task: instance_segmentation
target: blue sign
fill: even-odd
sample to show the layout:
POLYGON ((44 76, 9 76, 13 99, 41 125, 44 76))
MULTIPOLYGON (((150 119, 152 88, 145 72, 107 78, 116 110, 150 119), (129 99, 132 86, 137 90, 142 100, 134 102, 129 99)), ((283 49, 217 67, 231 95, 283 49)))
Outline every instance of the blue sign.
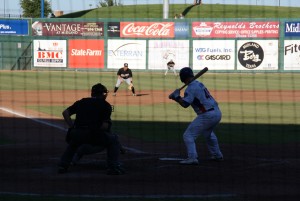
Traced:
POLYGON ((300 37, 300 22, 286 22, 285 24, 285 28, 284 32, 286 37, 300 37))
POLYGON ((0 35, 29 35, 29 26, 28 20, 0 20, 0 35))
POLYGON ((175 22, 175 38, 188 38, 189 36, 189 24, 186 22, 175 22))

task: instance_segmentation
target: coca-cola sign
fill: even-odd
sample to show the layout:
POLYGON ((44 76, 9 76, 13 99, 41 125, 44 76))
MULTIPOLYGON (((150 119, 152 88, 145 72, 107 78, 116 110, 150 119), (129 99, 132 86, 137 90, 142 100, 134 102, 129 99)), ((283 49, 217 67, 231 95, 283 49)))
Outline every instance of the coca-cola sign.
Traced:
POLYGON ((124 38, 174 38, 174 22, 121 22, 120 27, 121 25, 121 31, 120 36, 124 38))

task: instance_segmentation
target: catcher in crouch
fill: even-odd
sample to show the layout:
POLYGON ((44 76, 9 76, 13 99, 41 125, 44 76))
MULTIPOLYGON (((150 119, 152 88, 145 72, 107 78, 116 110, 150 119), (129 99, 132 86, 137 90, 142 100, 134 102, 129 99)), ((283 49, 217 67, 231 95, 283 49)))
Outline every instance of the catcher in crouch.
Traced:
POLYGON ((128 68, 128 63, 124 63, 124 67, 120 68, 117 73, 118 77, 117 82, 114 89, 113 96, 116 96, 116 93, 118 89, 124 80, 128 85, 128 89, 132 91, 132 95, 135 96, 136 96, 134 87, 132 81, 132 73, 131 69, 128 68))

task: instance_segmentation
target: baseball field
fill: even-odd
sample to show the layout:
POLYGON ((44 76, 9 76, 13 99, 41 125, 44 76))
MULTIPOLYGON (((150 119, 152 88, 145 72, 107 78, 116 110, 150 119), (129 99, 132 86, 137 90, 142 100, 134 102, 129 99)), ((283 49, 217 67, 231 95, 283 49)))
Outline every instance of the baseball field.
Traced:
POLYGON ((300 184, 299 180, 300 108, 300 73, 216 73, 208 72, 198 79, 205 83, 218 102, 223 113, 223 118, 216 131, 225 160, 219 163, 209 161, 207 149, 201 136, 197 141, 200 165, 196 166, 180 166, 177 161, 185 157, 185 149, 182 138, 183 131, 195 115, 191 108, 183 109, 167 97, 171 92, 182 85, 178 77, 170 75, 164 78, 163 73, 153 73, 135 72, 133 81, 138 95, 134 98, 123 83, 115 97, 110 93, 107 100, 115 107, 112 115, 114 132, 118 133, 127 153, 120 158, 128 173, 120 176, 109 176, 105 174, 105 152, 84 157, 77 166, 71 167, 70 172, 62 175, 58 174, 56 166, 60 157, 66 146, 64 139, 67 128, 61 114, 64 108, 81 98, 90 96, 90 89, 93 84, 100 82, 112 91, 116 81, 115 72, 75 72, 21 71, 17 72, 3 71, 0 75, 0 125, 1 129, 0 140, 0 200, 28 200, 32 201, 43 200, 131 200, 231 200, 235 201, 246 200, 296 200, 300 195, 298 188, 300 184))

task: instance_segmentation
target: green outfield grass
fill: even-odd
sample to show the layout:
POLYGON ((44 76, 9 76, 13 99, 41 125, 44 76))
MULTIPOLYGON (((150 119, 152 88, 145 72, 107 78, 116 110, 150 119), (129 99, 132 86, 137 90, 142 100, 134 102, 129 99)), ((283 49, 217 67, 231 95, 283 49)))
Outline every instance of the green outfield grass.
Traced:
MULTIPOLYGON (((225 143, 281 143, 286 142, 299 141, 299 137, 294 133, 299 133, 300 117, 299 118, 300 102, 284 102, 272 101, 270 98, 269 102, 254 102, 240 103, 218 102, 223 113, 222 121, 217 131, 220 135, 220 140, 225 143)), ((175 103, 159 103, 161 104, 143 105, 115 105, 115 110, 112 115, 114 123, 114 130, 130 137, 133 137, 148 141, 178 141, 183 140, 181 136, 188 123, 196 116, 191 108, 184 109, 175 103)), ((115 72, 48 72, 44 71, 42 72, 4 72, 0 74, 0 90, 69 90, 74 89, 80 90, 84 89, 89 90, 92 85, 97 82, 101 82, 110 88, 114 87, 116 79, 115 72)), ((200 79, 212 90, 299 90, 300 86, 300 74, 288 74, 284 73, 258 74, 247 73, 243 74, 220 73, 207 73, 200 79)), ((138 90, 171 90, 177 88, 182 85, 178 77, 171 76, 164 78, 162 73, 144 73, 140 72, 134 74, 134 82, 138 90)), ((40 111, 44 113, 53 115, 57 117, 61 117, 61 113, 67 105, 56 106, 46 105, 28 105, 27 108, 40 111)), ((119 90, 126 90, 126 86, 122 86, 119 90)))
MULTIPOLYGON (((100 81, 110 89, 113 88, 116 82, 116 72, 85 72, 63 71, 3 71, 0 75, 0 90, 71 90, 75 89, 80 90, 85 89, 89 90, 92 85, 100 81)), ((300 90, 300 73, 217 73, 207 72, 204 76, 199 79, 204 82, 210 90, 300 90)), ((179 87, 183 85, 178 78, 170 75, 165 78, 162 72, 134 72, 134 83, 138 91, 139 90, 171 90, 179 87)), ((198 71, 194 71, 196 74, 198 71)))

